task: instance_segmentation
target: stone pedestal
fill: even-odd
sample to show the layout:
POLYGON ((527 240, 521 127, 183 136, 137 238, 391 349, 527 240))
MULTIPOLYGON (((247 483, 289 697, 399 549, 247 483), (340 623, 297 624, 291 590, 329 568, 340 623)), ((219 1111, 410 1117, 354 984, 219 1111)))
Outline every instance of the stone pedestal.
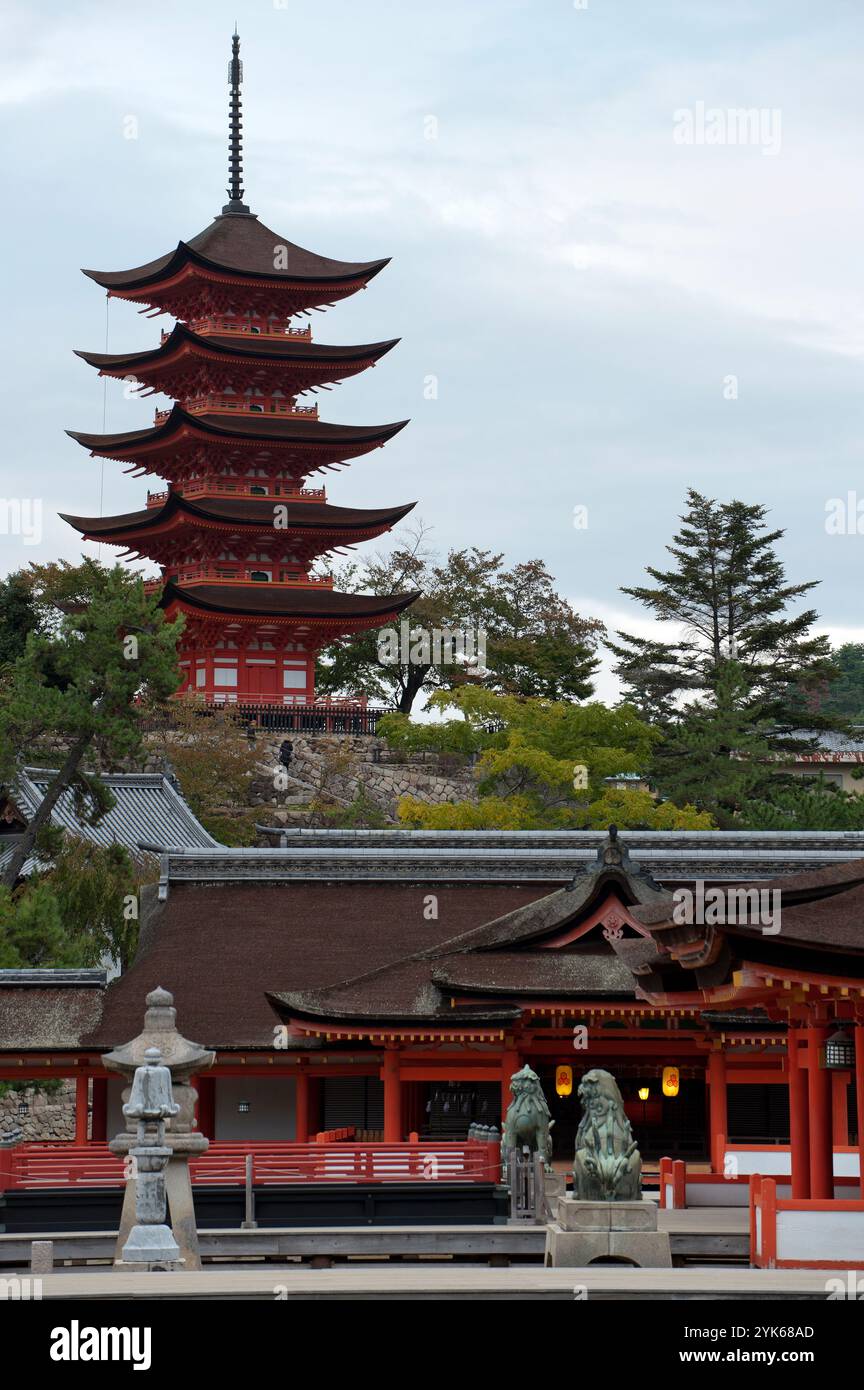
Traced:
POLYGON ((554 1210, 556 1199, 566 1196, 566 1175, 553 1171, 544 1173, 545 1196, 551 1210, 554 1210))
POLYGON ((557 1199, 556 1219, 547 1226, 545 1266, 582 1268, 598 1260, 621 1260, 643 1267, 672 1267, 669 1235, 657 1229, 657 1206, 649 1201, 580 1201, 568 1196, 557 1199))

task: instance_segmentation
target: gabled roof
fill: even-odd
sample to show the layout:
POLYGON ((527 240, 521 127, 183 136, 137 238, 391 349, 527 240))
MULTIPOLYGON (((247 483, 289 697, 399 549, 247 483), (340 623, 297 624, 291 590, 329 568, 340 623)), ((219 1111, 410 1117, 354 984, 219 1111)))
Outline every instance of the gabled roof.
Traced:
MULTIPOLYGON (((424 911, 426 884, 291 883, 277 878, 268 883, 236 883, 229 889, 202 883, 175 883, 167 900, 150 907, 153 895, 145 888, 140 950, 133 965, 107 989, 103 1019, 92 1037, 82 1038, 83 1045, 113 1046, 129 1037, 129 1016, 136 1016, 145 993, 161 984, 172 992, 186 1033, 210 1048, 272 1047, 274 1029, 282 1017, 277 1001, 284 991, 317 993, 394 962, 402 964, 407 932, 418 947, 431 945, 535 894, 536 886, 501 885, 436 888, 441 920, 427 920, 424 911)), ((392 995, 392 1012, 403 1012, 426 986, 406 979, 392 995)), ((299 1039, 299 1046, 310 1046, 310 1040, 299 1039)))
MULTIPOLYGON (((181 795, 168 778, 160 774, 104 774, 101 778, 115 797, 115 805, 93 826, 81 822, 75 812, 73 796, 68 791, 62 794, 52 812, 50 823, 102 847, 117 843, 124 845, 137 860, 150 859, 162 848, 216 849, 220 845, 204 828, 181 795)), ((13 792, 16 805, 30 818, 41 804, 55 771, 33 767, 21 769, 13 792)), ((1 840, 0 868, 10 858, 13 836, 1 840)), ((28 860, 22 872, 28 874, 34 868, 34 860, 28 860)))
POLYGON ((593 910, 614 896, 623 906, 666 900, 664 892, 630 857, 611 826, 609 836, 598 849, 595 868, 577 877, 565 888, 520 906, 502 916, 337 985, 310 991, 274 992, 271 997, 295 1019, 346 1019, 451 1018, 449 999, 454 993, 507 994, 513 1001, 534 996, 548 997, 634 995, 633 975, 611 950, 592 938, 564 950, 534 949, 545 939, 560 933, 562 927, 576 919, 590 917, 593 910))
POLYGON ((188 241, 179 241, 175 249, 151 261, 128 270, 111 272, 84 269, 83 273, 108 290, 137 289, 168 279, 189 264, 228 274, 283 283, 338 284, 357 280, 369 281, 389 263, 389 258, 360 263, 338 261, 304 249, 269 229, 254 214, 236 215, 218 215, 209 226, 188 241))
POLYGON ((634 971, 641 996, 659 1001, 694 995, 728 1001, 742 993, 769 989, 784 977, 788 989, 795 982, 815 981, 827 996, 840 980, 859 992, 864 975, 864 863, 862 859, 757 884, 715 885, 688 899, 668 894, 656 901, 633 909, 633 915, 650 933, 653 955, 646 948, 640 958, 624 942, 613 942, 614 949, 634 971))
POLYGON ((457 951, 480 951, 535 942, 554 933, 578 914, 585 914, 614 892, 625 906, 666 902, 669 896, 646 870, 631 862, 627 851, 620 846, 615 827, 611 827, 612 834, 598 850, 594 868, 576 875, 567 886, 483 926, 449 943, 450 949, 457 951))

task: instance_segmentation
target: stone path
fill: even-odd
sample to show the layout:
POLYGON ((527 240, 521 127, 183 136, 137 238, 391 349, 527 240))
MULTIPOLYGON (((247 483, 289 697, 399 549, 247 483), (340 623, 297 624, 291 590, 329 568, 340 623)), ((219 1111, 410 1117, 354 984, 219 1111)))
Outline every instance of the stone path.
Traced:
POLYGON ((239 1269, 209 1267, 198 1273, 142 1273, 101 1270, 59 1272, 42 1279, 42 1300, 230 1300, 285 1301, 294 1299, 503 1300, 548 1299, 591 1302, 598 1299, 679 1300, 827 1299, 826 1281, 832 1271, 761 1270, 718 1268, 647 1270, 608 1266, 577 1270, 546 1270, 532 1265, 499 1269, 466 1266, 384 1263, 319 1270, 273 1266, 239 1269))

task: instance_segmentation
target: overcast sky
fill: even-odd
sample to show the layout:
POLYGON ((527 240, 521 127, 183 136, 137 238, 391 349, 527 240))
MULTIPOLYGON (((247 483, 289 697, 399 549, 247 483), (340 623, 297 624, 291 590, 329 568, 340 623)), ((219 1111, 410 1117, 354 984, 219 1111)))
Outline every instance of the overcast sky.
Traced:
MULTIPOLYGON (((340 260, 394 259, 368 290, 314 320, 317 339, 338 344, 402 337, 378 368, 319 398, 323 417, 347 424, 413 420, 392 443, 329 479, 331 502, 370 507, 413 500, 441 550, 475 544, 517 561, 541 555, 566 595, 586 614, 645 632, 645 617, 617 589, 641 581, 644 564, 661 564, 687 489, 769 505, 791 579, 822 579, 814 601, 835 640, 862 639, 862 535, 827 535, 826 503, 864 489, 861 140, 864 9, 860 0, 658 0, 436 0, 234 0, 5 4, 0 106, 4 135, 5 462, 0 498, 42 499, 42 541, 0 533, 2 570, 82 550, 57 512, 99 513, 111 514, 141 507, 148 484, 90 458, 63 430, 102 430, 103 383, 71 350, 105 348, 106 298, 78 268, 125 269, 153 258, 205 228, 225 200, 228 55, 235 17, 243 40, 246 201, 280 235, 340 260), (746 136, 726 112, 755 107, 762 123, 746 136), (578 506, 588 507, 586 529, 573 526, 578 506)), ((117 300, 107 313, 110 351, 155 343, 159 328, 117 300)), ((105 403, 110 431, 149 423, 154 403, 129 402, 112 382, 105 403)), ((616 691, 607 672, 598 692, 616 691)))

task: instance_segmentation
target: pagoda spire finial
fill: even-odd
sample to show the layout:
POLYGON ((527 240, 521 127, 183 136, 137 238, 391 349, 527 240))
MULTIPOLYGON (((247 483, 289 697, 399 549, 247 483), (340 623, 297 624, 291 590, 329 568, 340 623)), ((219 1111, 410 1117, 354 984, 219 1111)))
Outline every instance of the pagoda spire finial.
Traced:
POLYGON ((229 66, 230 99, 229 104, 229 185, 227 190, 230 201, 222 208, 222 214, 249 214, 250 209, 243 201, 244 190, 242 182, 242 122, 240 89, 243 75, 242 62, 239 57, 240 39, 235 22, 235 30, 232 40, 232 56, 229 66))

